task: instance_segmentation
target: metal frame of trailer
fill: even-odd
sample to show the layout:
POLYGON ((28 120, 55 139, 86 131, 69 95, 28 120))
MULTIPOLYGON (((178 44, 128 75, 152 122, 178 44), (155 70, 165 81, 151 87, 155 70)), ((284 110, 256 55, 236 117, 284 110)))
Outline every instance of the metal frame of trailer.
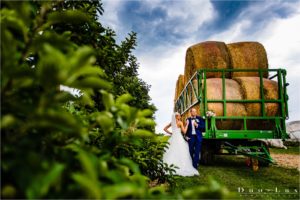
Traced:
POLYGON ((208 110, 208 103, 222 103, 224 112, 223 116, 217 116, 209 118, 204 117, 206 125, 205 130, 203 133, 204 144, 202 151, 202 156, 206 157, 206 163, 209 163, 212 158, 207 158, 212 156, 218 152, 213 152, 212 148, 219 149, 223 149, 227 150, 228 154, 242 154, 258 160, 265 164, 274 163, 274 162, 269 153, 267 146, 262 142, 254 141, 261 139, 287 139, 285 120, 288 119, 288 102, 286 75, 286 70, 282 69, 201 69, 196 72, 186 84, 175 103, 174 111, 178 112, 182 115, 189 111, 190 108, 198 104, 200 107, 199 113, 203 117, 208 110), (258 72, 260 83, 260 93, 261 99, 249 100, 232 100, 226 99, 226 83, 225 85, 226 74, 235 72, 258 72), (227 116, 227 103, 260 103, 261 107, 261 116, 227 116), (208 73, 222 73, 222 99, 218 100, 210 99, 207 98, 207 88, 206 86, 208 73), (277 81, 278 86, 278 99, 270 100, 264 99, 263 76, 265 72, 273 74, 268 79, 277 81), (228 120, 243 120, 243 126, 241 130, 219 130, 217 127, 217 121, 225 121, 228 120), (279 107, 279 111, 277 116, 267 116, 266 113, 265 103, 277 103, 279 107), (254 120, 261 124, 268 124, 268 128, 262 127, 254 130, 247 127, 247 123, 254 120), (194 85, 196 80, 196 88, 194 85))

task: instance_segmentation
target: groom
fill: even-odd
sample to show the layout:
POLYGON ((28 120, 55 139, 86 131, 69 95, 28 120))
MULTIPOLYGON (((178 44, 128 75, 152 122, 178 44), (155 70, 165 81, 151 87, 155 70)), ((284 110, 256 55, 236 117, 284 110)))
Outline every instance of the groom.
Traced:
POLYGON ((202 130, 204 130, 205 126, 205 121, 199 116, 197 116, 197 113, 195 108, 192 108, 190 111, 191 117, 188 118, 186 122, 187 126, 188 126, 187 129, 186 135, 189 139, 188 138, 189 150, 190 154, 192 159, 194 168, 198 169, 199 157, 201 149, 202 137, 202 130))

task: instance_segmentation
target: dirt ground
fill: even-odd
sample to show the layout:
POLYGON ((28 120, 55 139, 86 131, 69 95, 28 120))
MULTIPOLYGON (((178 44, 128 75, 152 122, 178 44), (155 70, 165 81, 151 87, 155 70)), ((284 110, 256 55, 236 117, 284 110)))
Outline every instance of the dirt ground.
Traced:
POLYGON ((286 154, 271 154, 271 157, 276 161, 279 166, 282 166, 288 168, 297 168, 300 172, 300 155, 286 154))

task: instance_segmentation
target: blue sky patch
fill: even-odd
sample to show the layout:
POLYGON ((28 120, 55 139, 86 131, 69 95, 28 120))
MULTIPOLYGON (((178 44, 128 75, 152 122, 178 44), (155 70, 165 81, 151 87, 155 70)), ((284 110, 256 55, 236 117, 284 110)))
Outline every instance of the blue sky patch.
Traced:
POLYGON ((208 25, 208 28, 217 31, 223 30, 231 26, 233 22, 235 22, 240 13, 244 10, 250 5, 256 3, 255 1, 212 1, 212 4, 214 8, 217 13, 217 17, 212 23, 208 25))

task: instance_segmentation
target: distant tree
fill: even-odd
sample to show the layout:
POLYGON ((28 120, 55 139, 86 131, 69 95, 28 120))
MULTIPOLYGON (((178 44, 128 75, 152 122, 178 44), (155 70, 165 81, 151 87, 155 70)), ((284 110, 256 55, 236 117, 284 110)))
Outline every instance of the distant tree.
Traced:
MULTIPOLYGON (((90 19, 90 23, 83 26, 76 26, 76 24, 70 23, 63 23, 54 25, 54 30, 59 33, 63 33, 67 30, 72 32, 70 36, 72 41, 79 45, 89 45, 95 49, 96 57, 96 64, 103 68, 107 76, 107 79, 113 83, 112 93, 118 96, 129 92, 134 98, 130 105, 133 105, 138 108, 143 109, 149 109, 156 110, 155 106, 150 101, 151 99, 148 93, 150 88, 148 84, 139 78, 137 70, 140 67, 135 56, 133 55, 132 51, 136 45, 137 36, 135 32, 130 33, 126 39, 119 44, 116 43, 115 38, 116 35, 114 31, 109 28, 104 28, 99 20, 99 15, 103 15, 103 10, 102 3, 99 1, 88 0, 90 1, 63 1, 55 6, 54 7, 57 11, 68 9, 68 10, 73 9, 80 10, 88 15, 90 19)), ((101 94, 97 91, 93 99, 94 99, 97 108, 99 109, 103 107, 101 103, 101 94)))

